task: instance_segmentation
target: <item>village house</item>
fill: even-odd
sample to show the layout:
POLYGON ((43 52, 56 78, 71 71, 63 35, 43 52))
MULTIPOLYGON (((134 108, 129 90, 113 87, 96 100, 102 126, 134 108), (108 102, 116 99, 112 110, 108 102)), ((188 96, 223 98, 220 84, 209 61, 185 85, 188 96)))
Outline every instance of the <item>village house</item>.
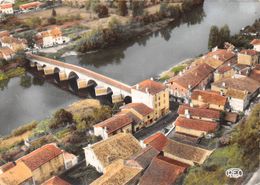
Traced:
POLYGON ((27 47, 27 41, 24 39, 14 38, 16 37, 10 36, 3 36, 5 37, 1 37, 0 40, 2 47, 7 47, 14 51, 15 52, 26 49, 27 47))
POLYGON ((241 50, 238 54, 238 58, 237 63, 240 64, 244 65, 253 66, 259 63, 259 58, 258 54, 256 50, 241 50))
POLYGON ((51 144, 47 144, 43 146, 24 156, 16 161, 17 163, 22 162, 29 168, 32 174, 33 179, 36 185, 37 185, 45 181, 54 175, 63 171, 64 171, 65 167, 64 163, 63 152, 61 149, 56 146, 57 145, 53 143, 51 144))
POLYGON ((117 185, 129 185, 136 184, 141 175, 142 170, 144 170, 141 167, 137 166, 130 165, 126 164, 124 160, 122 159, 118 159, 104 169, 106 170, 105 171, 103 175, 90 184, 91 185, 102 185, 106 184, 117 185))
POLYGON ((105 168, 113 162, 117 160, 117 159, 121 159, 125 160, 131 157, 132 155, 141 151, 141 147, 137 139, 134 138, 131 134, 125 133, 120 133, 113 136, 112 136, 105 140, 100 141, 92 145, 88 145, 88 146, 84 148, 85 155, 86 165, 92 165, 97 171, 101 173, 105 173, 106 172, 105 168))
POLYGON ((143 103, 152 109, 153 109, 154 113, 153 119, 155 121, 165 115, 169 113, 169 93, 165 85, 162 84, 151 79, 152 80, 145 80, 137 84, 131 89, 132 101, 134 103, 143 103))
POLYGON ((260 84, 260 64, 257 64, 252 70, 251 68, 250 75, 249 73, 248 77, 254 80, 259 82, 260 84))
POLYGON ((20 10, 25 12, 31 10, 40 8, 41 4, 42 5, 44 4, 38 1, 34 1, 36 2, 32 2, 20 5, 19 8, 20 10))
POLYGON ((218 68, 214 73, 214 82, 215 82, 224 78, 228 78, 232 77, 235 73, 235 72, 232 67, 230 63, 227 65, 223 65, 218 68))
POLYGON ((13 5, 10 3, 6 3, 4 4, 0 4, 0 14, 9 15, 14 13, 13 9, 13 5))
POLYGON ((64 162, 65 168, 65 169, 69 169, 76 165, 78 162, 78 157, 71 153, 69 153, 65 151, 63 151, 64 162))
POLYGON ((25 163, 21 162, 16 162, 18 163, 14 163, 12 167, 8 169, 7 169, 1 174, 0 175, 0 184, 3 185, 35 185, 34 182, 31 171, 25 163))
POLYGON ((52 47, 52 46, 56 45, 63 44, 69 41, 69 38, 65 37, 63 37, 61 29, 57 27, 54 28, 46 31, 43 31, 36 34, 35 38, 36 46, 40 48, 52 47))
POLYGON ((217 49, 214 49, 210 52, 205 55, 194 61, 192 65, 196 65, 204 63, 209 65, 210 66, 215 69, 217 69, 223 65, 227 64, 228 63, 232 64, 236 62, 236 55, 232 51, 224 49, 220 49, 216 48, 217 49))
POLYGON ((15 55, 15 54, 10 48, 6 47, 0 47, 0 59, 2 59, 7 60, 7 61, 12 59, 15 55))
MULTIPOLYGON (((247 92, 247 98, 248 102, 249 102, 258 95, 260 86, 260 84, 256 81, 248 77, 241 77, 239 78, 229 78, 223 79, 219 81, 215 82, 211 84, 211 88, 213 91, 217 91, 222 93, 225 95, 226 95, 228 90, 231 92, 232 91, 232 93, 229 93, 230 95, 233 94, 233 91, 234 90, 237 90, 247 92), (233 89, 233 90, 231 90, 229 89, 233 89)), ((231 105, 230 105, 231 107, 233 106, 231 105)))
POLYGON ((0 38, 4 37, 5 36, 10 36, 10 32, 6 30, 2 30, 4 31, 0 31, 0 38))
POLYGON ((150 146, 143 148, 140 152, 135 154, 129 158, 126 162, 127 165, 131 166, 135 166, 139 167, 143 169, 143 172, 148 167, 153 159, 160 154, 160 151, 150 146))
POLYGON ((133 133, 133 126, 134 120, 128 115, 130 114, 117 114, 112 117, 105 120, 93 126, 94 128, 94 135, 99 136, 100 136, 104 139, 106 139, 109 137, 118 133, 124 132, 125 133, 133 133))
POLYGON ((258 52, 260 52, 260 39, 255 39, 253 40, 252 40, 250 44, 253 45, 253 49, 257 51, 258 52))
POLYGON ((244 91, 236 89, 229 88, 226 93, 226 95, 229 99, 229 102, 231 110, 233 111, 240 112, 238 111, 242 112, 246 109, 250 102, 248 98, 249 98, 248 93, 246 90, 244 91))
POLYGON ((94 135, 99 136, 100 136, 104 139, 106 139, 111 136, 121 132, 134 134, 136 132, 143 128, 149 126, 154 123, 153 119, 154 117, 154 113, 153 109, 142 103, 130 103, 126 105, 121 107, 121 111, 110 118, 97 124, 93 126, 94 130, 94 135))
POLYGON ((181 98, 187 101, 189 99, 191 92, 195 89, 202 89, 206 88, 213 79, 213 74, 214 68, 213 68, 207 64, 200 64, 198 65, 193 67, 183 73, 182 72, 178 75, 168 80, 168 86, 172 95, 178 98, 181 98))
POLYGON ((173 140, 168 138, 161 133, 157 133, 147 138, 142 142, 148 146, 150 146, 162 152, 164 157, 170 158, 179 162, 192 166, 196 164, 202 164, 212 152, 208 150, 188 144, 173 140))
POLYGON ((175 132, 171 138, 169 138, 178 142, 195 146, 199 143, 200 143, 200 142, 202 138, 190 135, 189 135, 182 133, 175 132))
POLYGON ((71 184, 57 176, 53 176, 53 177, 49 179, 40 185, 71 185, 71 184))
POLYGON ((154 148, 159 151, 162 151, 164 146, 165 146, 168 140, 166 136, 163 134, 159 132, 155 134, 154 134, 151 136, 150 136, 143 141, 143 144, 146 146, 150 146, 154 148))
POLYGON ((227 97, 223 96, 222 94, 217 91, 216 91, 197 90, 196 90, 192 92, 191 98, 191 102, 194 107, 196 106, 206 108, 214 109, 224 111, 226 107, 227 103, 227 97))
POLYGON ((166 144, 163 149, 164 156, 178 161, 189 165, 192 166, 196 164, 202 164, 212 152, 212 151, 197 147, 179 142, 169 139, 168 140, 166 144))
POLYGON ((242 64, 236 64, 232 66, 234 73, 234 75, 228 78, 238 78, 245 77, 249 75, 252 67, 248 65, 242 64))
POLYGON ((220 121, 221 117, 221 112, 218 110, 204 108, 196 107, 192 107, 186 104, 184 104, 179 106, 178 110, 177 114, 178 113, 180 117, 185 117, 189 119, 197 119, 205 121, 211 121, 213 122, 220 121))
POLYGON ((178 117, 175 122, 175 130, 176 132, 185 134, 197 137, 203 137, 208 134, 216 131, 218 127, 218 123, 211 121, 207 121, 196 119, 191 119, 183 117, 178 117))
POLYGON ((144 174, 140 179, 139 185, 167 185, 174 184, 174 183, 179 175, 183 173, 189 166, 189 165, 180 162, 166 157, 161 156, 157 156, 159 157, 154 158, 148 168, 144 173, 144 174))
POLYGON ((122 113, 129 113, 135 117, 139 120, 138 124, 133 125, 133 132, 135 132, 141 129, 142 128, 152 125, 154 123, 154 119, 155 115, 154 114, 154 110, 146 105, 142 103, 130 103, 123 106, 120 108, 122 113))

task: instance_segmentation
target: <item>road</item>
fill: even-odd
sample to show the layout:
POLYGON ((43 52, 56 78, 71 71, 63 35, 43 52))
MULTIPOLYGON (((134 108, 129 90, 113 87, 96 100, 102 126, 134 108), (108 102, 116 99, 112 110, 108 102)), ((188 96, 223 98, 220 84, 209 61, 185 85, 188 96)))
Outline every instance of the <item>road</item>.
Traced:
POLYGON ((159 131, 160 131, 166 127, 170 126, 172 123, 173 122, 174 122, 178 115, 176 112, 170 112, 169 114, 159 120, 151 126, 143 129, 133 135, 139 140, 142 140, 150 136, 159 131))

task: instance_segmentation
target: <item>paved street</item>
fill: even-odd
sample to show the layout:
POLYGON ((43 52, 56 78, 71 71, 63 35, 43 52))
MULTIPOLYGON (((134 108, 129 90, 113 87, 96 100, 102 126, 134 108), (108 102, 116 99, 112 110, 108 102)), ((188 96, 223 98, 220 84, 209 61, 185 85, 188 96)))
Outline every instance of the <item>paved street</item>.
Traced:
POLYGON ((176 112, 171 112, 163 118, 159 120, 151 126, 144 129, 134 134, 134 135, 138 140, 142 140, 161 130, 166 127, 171 126, 172 122, 174 122, 178 115, 176 112))

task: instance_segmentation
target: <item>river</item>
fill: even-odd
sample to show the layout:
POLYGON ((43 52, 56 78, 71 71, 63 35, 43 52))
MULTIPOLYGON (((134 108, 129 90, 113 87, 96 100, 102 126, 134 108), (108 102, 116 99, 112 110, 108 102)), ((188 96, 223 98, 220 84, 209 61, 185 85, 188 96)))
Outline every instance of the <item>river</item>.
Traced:
MULTIPOLYGON (((256 18, 260 18, 260 2, 251 0, 247 1, 243 0, 206 0, 202 9, 198 9, 186 17, 181 21, 153 34, 111 48, 79 56, 68 56, 64 58, 66 62, 82 66, 126 83, 132 85, 144 79, 157 75, 163 71, 185 59, 195 57, 203 53, 207 52, 207 44, 210 27, 213 25, 223 26, 225 24, 229 25, 231 33, 236 33, 243 27, 253 23, 256 18)), ((39 86, 33 84, 27 88, 20 86, 20 78, 14 78, 9 81, 4 89, 0 93, 0 135, 7 134, 14 128, 32 120, 38 120, 50 116, 52 112, 60 107, 63 107, 79 99, 67 92, 61 90, 51 84, 45 83, 39 86)))

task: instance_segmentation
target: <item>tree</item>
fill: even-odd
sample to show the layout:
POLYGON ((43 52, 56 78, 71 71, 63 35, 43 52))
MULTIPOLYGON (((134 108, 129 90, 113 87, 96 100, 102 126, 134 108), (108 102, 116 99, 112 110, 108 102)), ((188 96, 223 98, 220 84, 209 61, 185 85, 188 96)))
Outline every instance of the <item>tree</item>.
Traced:
POLYGON ((56 17, 57 14, 55 9, 53 7, 52 12, 52 16, 55 17, 56 17))
POLYGON ((82 132, 86 131, 87 127, 88 128, 87 124, 85 120, 80 121, 82 122, 77 123, 76 127, 77 129, 77 131, 82 132))
POLYGON ((51 128, 57 128, 61 125, 70 124, 73 122, 73 115, 69 112, 64 109, 59 109, 61 110, 56 111, 53 117, 49 126, 51 128))
POLYGON ((140 16, 142 16, 144 12, 144 1, 134 0, 133 0, 132 5, 133 17, 140 16))
POLYGON ((29 88, 32 84, 32 77, 26 74, 22 76, 21 75, 20 81, 20 85, 25 88, 29 88))
POLYGON ((31 28, 34 28, 41 25, 42 21, 39 17, 31 17, 30 19, 26 20, 25 24, 31 28))
POLYGON ((214 26, 211 27, 209 36, 208 45, 208 49, 211 49, 219 45, 219 31, 218 27, 214 25, 214 26))
POLYGON ((182 8, 183 12, 186 12, 191 11, 193 4, 193 0, 185 0, 182 4, 182 8))
POLYGON ((95 11, 97 14, 99 18, 109 17, 108 16, 108 8, 104 5, 99 4, 98 6, 97 4, 95 11))
POLYGON ((51 24, 56 24, 56 18, 52 16, 53 17, 48 18, 48 23, 51 24))
POLYGON ((127 7, 126 0, 119 0, 118 3, 118 7, 117 5, 118 9, 118 14, 121 16, 126 16, 128 13, 127 7))
POLYGON ((218 40, 220 40, 219 47, 223 48, 225 42, 229 42, 230 40, 230 30, 228 25, 224 25, 219 31, 219 35, 220 39, 218 40))

